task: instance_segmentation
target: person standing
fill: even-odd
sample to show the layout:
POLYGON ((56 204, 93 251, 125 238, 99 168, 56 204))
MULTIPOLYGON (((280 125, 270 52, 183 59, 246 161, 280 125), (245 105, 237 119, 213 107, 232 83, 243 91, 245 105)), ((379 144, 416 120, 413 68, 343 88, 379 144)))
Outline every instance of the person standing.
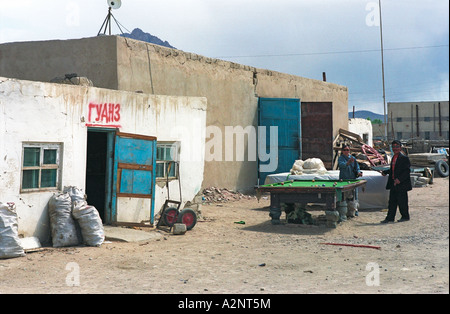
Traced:
POLYGON ((382 171, 383 176, 389 175, 386 186, 386 190, 390 190, 389 195, 388 212, 386 218, 380 223, 388 223, 394 221, 398 206, 401 216, 401 218, 397 221, 401 222, 410 220, 408 200, 408 191, 412 190, 412 186, 410 176, 410 170, 411 164, 409 158, 402 153, 401 150, 402 145, 400 141, 394 140, 391 144, 394 155, 391 162, 390 169, 382 171))
POLYGON ((359 165, 355 158, 351 155, 350 154, 350 148, 347 144, 342 147, 342 154, 339 156, 338 161, 338 166, 340 171, 339 175, 339 179, 342 180, 353 180, 357 178, 362 176, 359 165))
MULTIPOLYGON (((350 149, 349 145, 344 144, 342 148, 342 154, 338 157, 339 178, 341 181, 350 180, 354 180, 363 175, 361 171, 358 163, 354 157, 350 153, 350 149)), ((352 218, 350 217, 359 216, 358 209, 359 204, 358 199, 358 192, 356 188, 355 190, 348 192, 344 192, 342 201, 347 203, 347 211, 346 216, 352 218)))

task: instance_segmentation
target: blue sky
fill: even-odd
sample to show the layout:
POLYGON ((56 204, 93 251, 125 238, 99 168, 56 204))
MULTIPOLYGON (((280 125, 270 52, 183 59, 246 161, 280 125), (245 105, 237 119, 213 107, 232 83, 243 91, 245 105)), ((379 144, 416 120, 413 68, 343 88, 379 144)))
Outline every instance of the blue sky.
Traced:
MULTIPOLYGON (((115 17, 128 31, 139 28, 168 42, 181 50, 252 66, 322 80, 322 72, 326 72, 328 82, 347 86, 349 90, 349 112, 355 106, 356 110, 370 110, 380 114, 384 112, 378 0, 205 0, 122 0, 121 8, 113 11, 115 17)), ((381 0, 384 55, 386 102, 449 100, 449 0, 381 0)), ((23 41, 82 38, 96 36, 107 14, 107 0, 0 0, 0 43, 23 41)), ((121 33, 113 23, 113 33, 121 33)))

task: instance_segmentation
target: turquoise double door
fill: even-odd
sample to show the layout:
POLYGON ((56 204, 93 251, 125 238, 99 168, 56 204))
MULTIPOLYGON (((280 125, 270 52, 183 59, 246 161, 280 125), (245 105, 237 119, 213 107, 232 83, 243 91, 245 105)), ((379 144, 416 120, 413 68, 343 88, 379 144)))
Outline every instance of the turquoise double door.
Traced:
POLYGON ((270 98, 259 98, 258 111, 258 124, 259 128, 258 145, 258 156, 271 153, 270 158, 277 158, 276 163, 276 168, 273 166, 268 166, 275 160, 262 160, 258 157, 258 172, 259 184, 264 184, 267 175, 276 173, 289 172, 296 159, 301 159, 301 112, 300 99, 270 98), (274 132, 270 137, 270 128, 277 131, 277 138, 274 142, 274 132), (261 135, 261 127, 265 128, 265 139, 261 135), (260 150, 266 150, 261 153, 260 150))

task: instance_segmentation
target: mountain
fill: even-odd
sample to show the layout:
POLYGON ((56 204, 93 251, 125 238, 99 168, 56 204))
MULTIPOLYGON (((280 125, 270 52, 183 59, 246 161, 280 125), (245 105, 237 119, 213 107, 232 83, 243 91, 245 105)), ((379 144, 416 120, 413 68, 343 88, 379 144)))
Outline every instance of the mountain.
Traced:
POLYGON ((124 37, 129 38, 146 42, 163 46, 170 48, 176 49, 176 48, 170 45, 167 41, 163 41, 159 38, 148 33, 143 32, 140 28, 136 28, 130 33, 125 33, 120 36, 124 37))
MULTIPOLYGON (((360 118, 365 119, 370 118, 373 122, 373 120, 378 119, 384 122, 384 115, 380 114, 377 114, 370 111, 364 110, 357 110, 359 111, 355 111, 355 118, 360 118)), ((349 118, 353 118, 353 112, 349 112, 349 118)))

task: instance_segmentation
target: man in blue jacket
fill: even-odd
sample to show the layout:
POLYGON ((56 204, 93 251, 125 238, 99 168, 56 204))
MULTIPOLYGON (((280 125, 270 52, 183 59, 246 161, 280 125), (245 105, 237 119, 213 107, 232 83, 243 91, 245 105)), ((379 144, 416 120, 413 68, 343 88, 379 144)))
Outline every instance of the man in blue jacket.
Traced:
POLYGON ((390 169, 383 171, 382 176, 389 175, 389 177, 386 185, 386 189, 390 190, 389 197, 388 213, 385 219, 380 223, 388 223, 394 221, 398 205, 401 216, 401 219, 397 220, 400 222, 410 220, 408 200, 408 191, 412 190, 410 175, 410 168, 411 166, 409 158, 401 152, 401 142, 395 139, 392 143, 392 150, 394 154, 391 162, 390 169))
POLYGON ((340 171, 339 176, 339 180, 353 180, 357 178, 363 176, 361 171, 358 163, 354 157, 350 155, 350 149, 349 145, 344 145, 342 148, 342 153, 338 159, 338 167, 340 171))
MULTIPOLYGON (((354 157, 350 155, 350 146, 345 144, 342 148, 342 153, 338 159, 338 167, 340 171, 339 178, 341 181, 358 179, 357 178, 363 176, 358 163, 354 157)), ((354 191, 346 192, 343 193, 343 199, 347 204, 347 211, 346 215, 351 218, 351 217, 358 216, 358 208, 359 204, 358 199, 358 192, 356 188, 354 191)), ((341 219, 345 219, 345 217, 341 216, 341 219)))

